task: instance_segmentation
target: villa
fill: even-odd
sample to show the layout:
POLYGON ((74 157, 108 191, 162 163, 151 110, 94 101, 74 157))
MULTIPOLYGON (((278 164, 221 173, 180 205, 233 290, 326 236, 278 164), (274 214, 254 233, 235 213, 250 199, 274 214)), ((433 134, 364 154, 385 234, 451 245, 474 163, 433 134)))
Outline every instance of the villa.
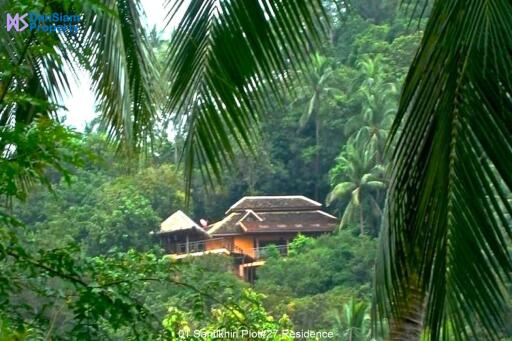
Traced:
POLYGON ((233 257, 235 269, 238 275, 247 281, 252 282, 255 278, 256 268, 264 264, 267 253, 270 249, 277 250, 283 255, 288 255, 288 244, 299 234, 315 237, 323 234, 332 232, 338 224, 337 218, 323 211, 321 204, 304 196, 245 196, 227 210, 226 215, 222 220, 207 226, 200 226, 181 211, 177 211, 163 222, 158 233, 162 246, 168 254, 177 259, 189 256, 198 256, 206 254, 223 254, 233 257))

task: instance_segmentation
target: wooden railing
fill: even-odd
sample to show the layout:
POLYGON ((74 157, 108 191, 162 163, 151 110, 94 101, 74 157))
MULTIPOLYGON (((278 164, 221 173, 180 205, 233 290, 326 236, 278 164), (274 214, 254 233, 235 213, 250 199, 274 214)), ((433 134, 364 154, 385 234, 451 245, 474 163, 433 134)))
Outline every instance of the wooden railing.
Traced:
POLYGON ((231 241, 227 240, 223 238, 216 238, 212 239, 183 243, 179 243, 172 245, 170 249, 170 253, 177 254, 185 254, 190 253, 201 252, 206 251, 206 243, 211 242, 220 242, 219 248, 224 248, 230 251, 232 251, 233 246, 231 241))
POLYGON ((265 259, 274 256, 286 256, 288 252, 288 250, 287 245, 270 245, 265 247, 255 248, 254 250, 254 254, 256 259, 265 259))
POLYGON ((269 245, 264 247, 249 249, 243 249, 235 245, 232 240, 221 238, 215 238, 206 240, 175 244, 171 246, 170 253, 175 254, 186 254, 207 251, 206 247, 207 243, 214 243, 217 245, 216 249, 225 249, 231 252, 252 257, 256 259, 265 259, 274 255, 279 255, 283 256, 287 255, 287 245, 269 245))

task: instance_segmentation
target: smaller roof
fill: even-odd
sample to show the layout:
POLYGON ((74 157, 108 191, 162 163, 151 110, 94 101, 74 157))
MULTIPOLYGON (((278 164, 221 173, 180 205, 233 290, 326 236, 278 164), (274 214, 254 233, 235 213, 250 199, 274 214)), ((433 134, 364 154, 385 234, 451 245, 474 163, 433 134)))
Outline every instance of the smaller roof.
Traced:
POLYGON ((171 233, 181 231, 190 230, 194 230, 208 235, 208 233, 183 212, 180 209, 170 216, 163 222, 161 224, 159 233, 171 233))
POLYGON ((224 219, 209 226, 208 233, 212 235, 221 234, 231 234, 235 233, 236 234, 244 232, 240 225, 236 223, 243 217, 243 213, 229 213, 224 219))

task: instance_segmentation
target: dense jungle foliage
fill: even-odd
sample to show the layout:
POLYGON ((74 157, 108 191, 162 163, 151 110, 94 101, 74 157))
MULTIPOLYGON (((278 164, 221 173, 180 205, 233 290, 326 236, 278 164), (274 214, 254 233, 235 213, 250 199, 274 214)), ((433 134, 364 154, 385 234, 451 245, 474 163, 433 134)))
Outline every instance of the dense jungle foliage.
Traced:
MULTIPOLYGON (((255 122, 261 128, 257 138, 250 140, 252 152, 244 150, 241 143, 233 148, 234 162, 219 174, 220 182, 210 183, 200 163, 184 163, 181 157, 189 151, 188 134, 194 123, 170 120, 167 116, 151 119, 151 130, 134 126, 135 151, 113 141, 124 141, 126 131, 118 130, 124 117, 120 114, 93 119, 82 133, 66 125, 56 111, 65 112, 45 87, 35 81, 45 67, 51 71, 44 76, 61 83, 59 60, 68 58, 52 49, 61 44, 58 35, 35 39, 31 33, 19 41, 3 36, 0 88, 0 148, 4 151, 0 161, 0 339, 12 340, 200 340, 212 338, 194 335, 194 331, 237 330, 304 330, 333 331, 335 340, 385 339, 389 324, 387 319, 372 335, 371 328, 375 265, 389 182, 389 152, 397 146, 387 143, 398 108, 403 85, 421 41, 432 5, 427 5, 424 12, 406 1, 400 9, 398 0, 356 0, 347 8, 344 1, 321 1, 331 23, 318 45, 308 50, 309 66, 295 68, 292 58, 286 62, 297 72, 287 80, 285 96, 264 99, 270 103, 255 122), (155 234, 161 222, 178 209, 195 219, 213 222, 222 218, 228 207, 245 195, 304 195, 325 204, 325 210, 341 219, 336 232, 315 239, 299 235, 290 245, 289 256, 271 255, 252 286, 242 281, 231 270, 231 258, 211 256, 175 261, 166 258, 155 234), (139 142, 151 138, 150 148, 139 142)), ((95 56, 97 46, 73 40, 85 61, 79 61, 93 76, 95 93, 104 100, 97 108, 98 112, 122 110, 122 105, 112 100, 115 91, 110 73, 102 73, 89 64, 106 62, 95 56)), ((125 42, 125 53, 141 59, 126 62, 131 73, 129 91, 135 93, 131 109, 135 118, 149 116, 152 105, 138 83, 147 82, 142 42, 125 42)), ((173 42, 153 29, 147 47, 155 58, 154 83, 165 69, 167 50, 173 42)), ((76 10, 70 1, 15 2, 0 5, 0 9, 23 12, 33 8, 76 10)), ((115 12, 132 24, 138 7, 131 1, 118 1, 115 12)), ((109 6, 92 0, 81 11, 113 11, 109 6)), ((504 319, 508 324, 507 335, 512 335, 512 314, 507 306, 504 319)), ((473 338, 484 337, 487 326, 474 326, 473 338)), ((260 335, 256 339, 291 340, 290 336, 277 334, 268 339, 260 335)), ((98 17, 89 24, 108 27, 105 18, 98 17)), ((121 22, 119 27, 123 34, 137 35, 121 22)), ((282 9, 303 9, 287 3, 282 9)), ((268 64, 280 68, 277 58, 268 64)), ((111 43, 102 39, 100 49, 111 43)))
MULTIPOLYGON (((112 277, 131 276, 132 268, 110 269, 112 259, 127 258, 134 262, 150 257, 161 257, 157 239, 151 234, 168 215, 181 208, 197 220, 204 218, 211 222, 221 218, 227 208, 244 195, 271 195, 302 194, 328 204, 328 210, 343 219, 342 232, 316 240, 305 240, 305 245, 285 263, 280 259, 272 259, 262 271, 254 290, 265 295, 262 301, 268 313, 277 320, 288 315, 288 323, 298 329, 336 330, 341 340, 352 326, 343 310, 353 298, 368 307, 371 293, 371 278, 381 211, 386 186, 384 148, 385 139, 396 108, 399 89, 422 33, 407 17, 390 10, 385 18, 377 9, 378 19, 361 10, 335 24, 329 37, 315 54, 312 67, 301 81, 295 81, 290 95, 272 111, 266 113, 256 154, 248 157, 238 152, 236 168, 226 171, 221 185, 209 191, 199 174, 195 174, 191 203, 186 207, 184 176, 177 163, 182 139, 179 135, 171 141, 164 127, 157 134, 154 151, 139 163, 121 154, 109 143, 98 119, 91 122, 84 133, 69 138, 85 159, 63 176, 59 170, 46 170, 51 191, 46 186, 32 187, 25 200, 14 202, 14 214, 25 226, 18 237, 36 250, 45 249, 79 253, 86 262, 106 262, 104 271, 122 271, 112 277)), ((16 293, 17 309, 28 303, 36 310, 37 322, 35 327, 25 326, 27 335, 51 335, 58 338, 67 335, 86 335, 89 330, 117 337, 130 334, 135 327, 111 323, 111 318, 120 312, 102 316, 99 311, 83 311, 84 317, 76 318, 73 308, 63 303, 49 306, 47 302, 56 295, 65 301, 67 284, 51 277, 44 286, 48 298, 16 293), (86 325, 85 318, 95 320, 100 316, 107 321, 96 321, 93 326, 86 325)), ((202 298, 190 288, 150 283, 132 284, 144 302, 140 307, 162 322, 171 307, 179 307, 180 316, 191 316, 194 323, 204 322, 193 302, 202 298)), ((230 302, 247 287, 227 271, 226 260, 214 259, 202 264, 209 275, 205 276, 195 264, 165 265, 165 270, 183 274, 182 282, 199 284, 218 301, 230 302), (226 287, 234 287, 228 296, 226 287)), ((90 300, 95 310, 103 309, 96 295, 80 299, 90 300)), ((168 42, 154 38, 154 50, 161 51, 168 42)), ((132 264, 145 273, 151 271, 141 264, 132 264)), ((366 308, 364 327, 368 331, 368 312, 366 308)), ((342 15, 332 8, 333 17, 342 15)), ((74 265, 67 270, 75 272, 74 265)))

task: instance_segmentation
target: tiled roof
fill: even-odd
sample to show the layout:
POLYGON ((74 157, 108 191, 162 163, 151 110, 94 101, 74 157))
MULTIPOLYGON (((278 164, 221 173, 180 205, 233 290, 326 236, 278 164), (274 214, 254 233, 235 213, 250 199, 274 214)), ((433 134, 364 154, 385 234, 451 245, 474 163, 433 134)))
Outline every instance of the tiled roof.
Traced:
POLYGON ((272 233, 295 232, 330 232, 334 230, 336 224, 328 225, 323 225, 315 223, 310 223, 304 224, 300 223, 294 224, 286 223, 288 224, 268 224, 257 222, 252 222, 248 223, 243 223, 246 228, 246 233, 272 233))
POLYGON ((227 214, 234 212, 243 212, 246 210, 251 210, 256 212, 267 211, 293 211, 317 209, 321 208, 321 204, 304 196, 294 195, 296 196, 248 196, 244 197, 228 209, 227 214))
POLYGON ((244 216, 245 212, 241 213, 232 213, 228 214, 225 218, 218 222, 213 224, 208 228, 208 232, 210 235, 223 234, 244 233, 243 229, 237 222, 244 216))
POLYGON ((212 236, 230 234, 258 233, 299 232, 324 232, 334 230, 338 224, 338 219, 331 215, 318 209, 314 206, 308 209, 273 211, 275 210, 253 212, 253 210, 247 210, 229 213, 224 219, 212 225, 208 231, 212 236))

